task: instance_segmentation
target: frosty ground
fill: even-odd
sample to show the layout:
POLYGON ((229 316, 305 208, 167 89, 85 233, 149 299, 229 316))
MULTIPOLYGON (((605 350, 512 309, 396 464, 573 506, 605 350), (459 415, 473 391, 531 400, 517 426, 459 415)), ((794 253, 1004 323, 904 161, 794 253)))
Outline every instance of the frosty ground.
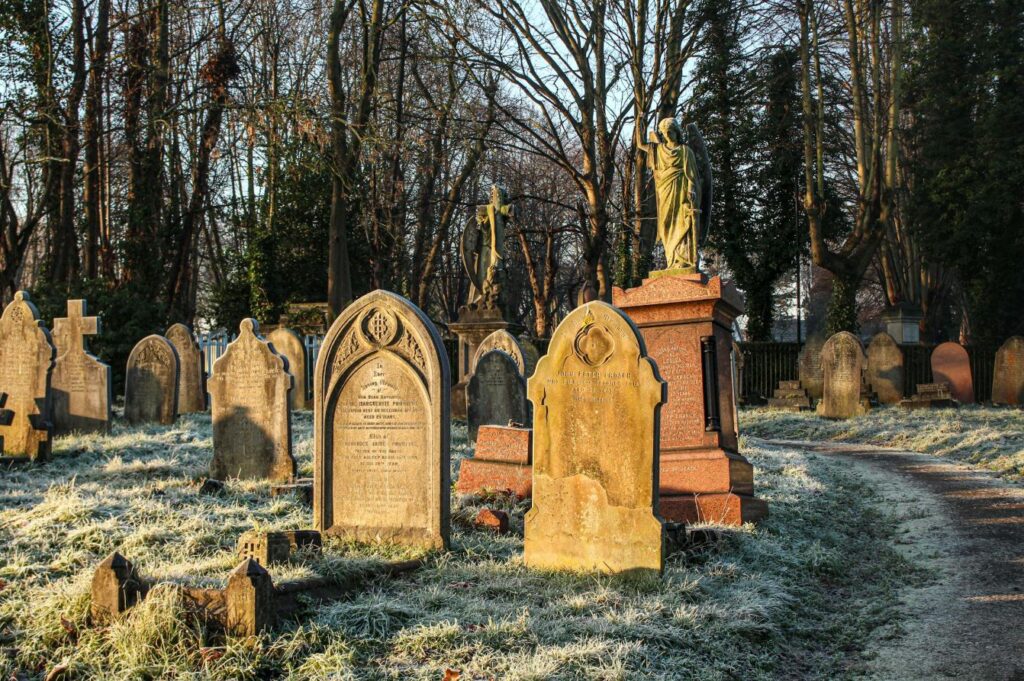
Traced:
MULTIPOLYGON (((585 574, 548 574, 525 569, 522 562, 522 516, 529 505, 495 497, 485 503, 511 511, 516 534, 500 538, 472 527, 470 520, 485 500, 453 502, 453 550, 427 555, 426 567, 404 578, 369 582, 347 600, 313 607, 298 621, 286 622, 259 638, 222 640, 207 630, 171 589, 160 589, 119 624, 100 629, 87 626, 89 582, 96 563, 117 548, 149 579, 219 586, 237 561, 234 551, 239 534, 251 529, 309 528, 312 513, 294 497, 269 498, 268 484, 231 481, 220 496, 199 495, 212 447, 209 416, 183 417, 175 427, 130 428, 119 424, 112 435, 58 439, 51 463, 0 470, 0 671, 4 678, 42 678, 59 666, 67 678, 293 678, 440 679, 449 668, 465 679, 630 678, 846 678, 869 671, 879 641, 898 641, 908 622, 899 605, 901 594, 936 582, 937 573, 908 559, 896 546, 902 519, 879 496, 871 482, 827 455, 745 441, 742 450, 756 466, 757 495, 770 503, 771 517, 761 525, 722 530, 722 539, 709 548, 671 555, 663 579, 621 579, 585 574)), ((275 582, 310 574, 356 573, 380 561, 412 556, 393 547, 334 543, 295 566, 270 566, 275 582)), ((295 415, 295 440, 301 475, 312 474, 311 416, 301 411, 295 415)), ((463 426, 453 428, 453 479, 462 458, 470 454, 463 426)), ((769 417, 743 413, 741 427, 768 428, 769 417)))

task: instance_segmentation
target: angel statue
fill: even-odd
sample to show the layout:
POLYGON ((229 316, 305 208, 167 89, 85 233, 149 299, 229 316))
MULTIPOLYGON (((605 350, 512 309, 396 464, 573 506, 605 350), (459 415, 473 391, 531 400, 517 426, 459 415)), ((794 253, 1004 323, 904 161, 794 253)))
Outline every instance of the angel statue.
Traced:
POLYGON ((461 255, 464 268, 470 281, 470 289, 467 303, 470 308, 497 309, 501 289, 500 270, 505 234, 505 220, 513 215, 513 206, 508 203, 505 190, 496 184, 491 188, 491 199, 488 204, 477 206, 475 221, 471 219, 463 232, 461 244, 461 255))
POLYGON ((694 123, 689 124, 685 135, 676 118, 664 118, 659 121, 656 131, 651 131, 648 143, 639 142, 637 146, 647 154, 649 166, 653 174, 657 201, 657 236, 664 246, 668 269, 679 269, 692 273, 699 271, 698 246, 703 245, 710 220, 712 192, 712 179, 709 159, 703 138, 694 123))

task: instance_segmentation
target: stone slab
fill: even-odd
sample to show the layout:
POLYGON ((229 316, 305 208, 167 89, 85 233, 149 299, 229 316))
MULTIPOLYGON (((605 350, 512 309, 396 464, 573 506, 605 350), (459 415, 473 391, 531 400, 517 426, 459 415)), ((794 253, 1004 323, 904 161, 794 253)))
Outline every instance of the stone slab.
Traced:
POLYGON ((532 429, 527 428, 491 425, 481 426, 478 435, 474 455, 474 459, 510 463, 520 465, 529 465, 533 462, 531 457, 532 429))
POLYGON ((722 457, 717 450, 674 452, 662 456, 660 464, 660 492, 662 496, 732 492, 752 495, 754 490, 753 475, 753 466, 742 456, 731 454, 722 457))
POLYGON ((385 541, 426 548, 446 548, 450 537, 450 372, 443 342, 432 322, 411 302, 395 294, 378 289, 355 301, 334 321, 321 346, 314 378, 314 428, 315 432, 314 521, 318 530, 363 541, 385 541))
POLYGON ((577 308, 563 320, 553 334, 547 355, 541 359, 527 387, 534 410, 534 472, 532 506, 525 518, 524 561, 528 567, 557 570, 594 570, 611 573, 663 570, 665 529, 657 511, 658 459, 657 454, 658 410, 665 400, 665 385, 654 362, 647 357, 640 333, 623 312, 605 303, 594 301, 577 308))
POLYGON ((662 497, 661 505, 675 517, 685 518, 683 522, 690 524, 701 523, 712 523, 730 526, 737 526, 750 522, 757 522, 767 517, 769 513, 768 505, 765 501, 750 496, 730 493, 691 495, 668 497, 662 497))
POLYGON ((289 394, 292 388, 292 378, 287 369, 287 360, 276 352, 270 344, 258 334, 258 323, 252 318, 242 320, 238 337, 230 343, 214 364, 209 383, 213 429, 214 454, 210 467, 211 477, 222 480, 231 478, 287 481, 295 477, 296 465, 292 452, 289 394))
POLYGON ((972 374, 969 356, 965 348, 957 343, 946 342, 937 346, 933 351, 931 357, 931 365, 934 382, 945 382, 949 384, 952 397, 962 404, 973 404, 975 400, 972 374))
POLYGON ((477 494, 488 491, 510 491, 520 500, 532 496, 533 471, 532 466, 495 461, 479 460, 472 457, 461 462, 455 488, 458 494, 477 494))

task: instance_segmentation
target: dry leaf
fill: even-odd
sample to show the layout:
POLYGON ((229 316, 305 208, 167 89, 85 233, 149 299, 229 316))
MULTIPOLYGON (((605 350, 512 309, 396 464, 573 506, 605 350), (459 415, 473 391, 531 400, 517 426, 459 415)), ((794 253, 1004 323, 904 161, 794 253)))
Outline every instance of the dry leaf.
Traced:
POLYGON ((219 659, 224 655, 224 651, 218 648, 204 647, 199 650, 204 663, 208 664, 219 659))
POLYGON ((77 629, 74 624, 67 619, 63 616, 60 616, 60 622, 62 627, 67 633, 73 639, 77 640, 78 634, 77 629))
POLYGON ((455 681, 461 677, 461 672, 457 670, 446 668, 444 676, 442 681, 455 681))
POLYGON ((68 670, 68 666, 65 664, 58 664, 45 676, 44 681, 57 681, 66 678, 66 674, 68 670))

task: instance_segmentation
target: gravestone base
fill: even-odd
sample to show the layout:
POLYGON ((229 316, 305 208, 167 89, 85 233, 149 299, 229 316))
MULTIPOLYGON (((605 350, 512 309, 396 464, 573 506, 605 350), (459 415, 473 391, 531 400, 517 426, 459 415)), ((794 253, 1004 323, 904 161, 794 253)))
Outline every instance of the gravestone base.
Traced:
POLYGON ((807 391, 802 386, 799 380, 784 380, 779 382, 779 386, 774 392, 773 397, 768 400, 768 407, 775 409, 797 412, 811 410, 811 401, 807 391))
POLYGON ((522 327, 505 321, 500 310, 494 309, 484 310, 470 309, 463 305, 459 312, 459 321, 449 324, 449 329, 459 337, 457 366, 453 372, 458 381, 451 389, 451 417, 465 420, 467 416, 465 389, 473 372, 473 360, 481 343, 492 333, 499 330, 505 330, 514 335, 521 333, 522 327))
POLYGON ((533 479, 531 455, 531 443, 532 429, 500 426, 480 426, 476 448, 473 458, 463 460, 460 466, 459 478, 456 483, 456 492, 460 494, 475 494, 486 490, 495 491, 509 490, 521 500, 531 496, 533 479))
POLYGON ((899 402, 900 407, 907 409, 952 408, 958 407, 958 403, 953 400, 947 383, 932 383, 930 384, 918 384, 916 394, 899 402))
POLYGON ((661 377, 668 382, 668 399, 661 412, 659 513, 665 520, 690 523, 709 519, 735 525, 766 517, 768 504, 753 497, 753 467, 738 451, 738 431, 732 355, 733 341, 731 331, 734 320, 742 311, 738 295, 723 284, 721 278, 669 270, 654 273, 638 288, 613 290, 613 303, 629 315, 643 335, 649 356, 656 361, 661 377), (708 392, 714 391, 713 403, 705 403, 705 381, 712 381, 708 392), (704 372, 705 361, 710 368, 713 357, 713 373, 704 372))

